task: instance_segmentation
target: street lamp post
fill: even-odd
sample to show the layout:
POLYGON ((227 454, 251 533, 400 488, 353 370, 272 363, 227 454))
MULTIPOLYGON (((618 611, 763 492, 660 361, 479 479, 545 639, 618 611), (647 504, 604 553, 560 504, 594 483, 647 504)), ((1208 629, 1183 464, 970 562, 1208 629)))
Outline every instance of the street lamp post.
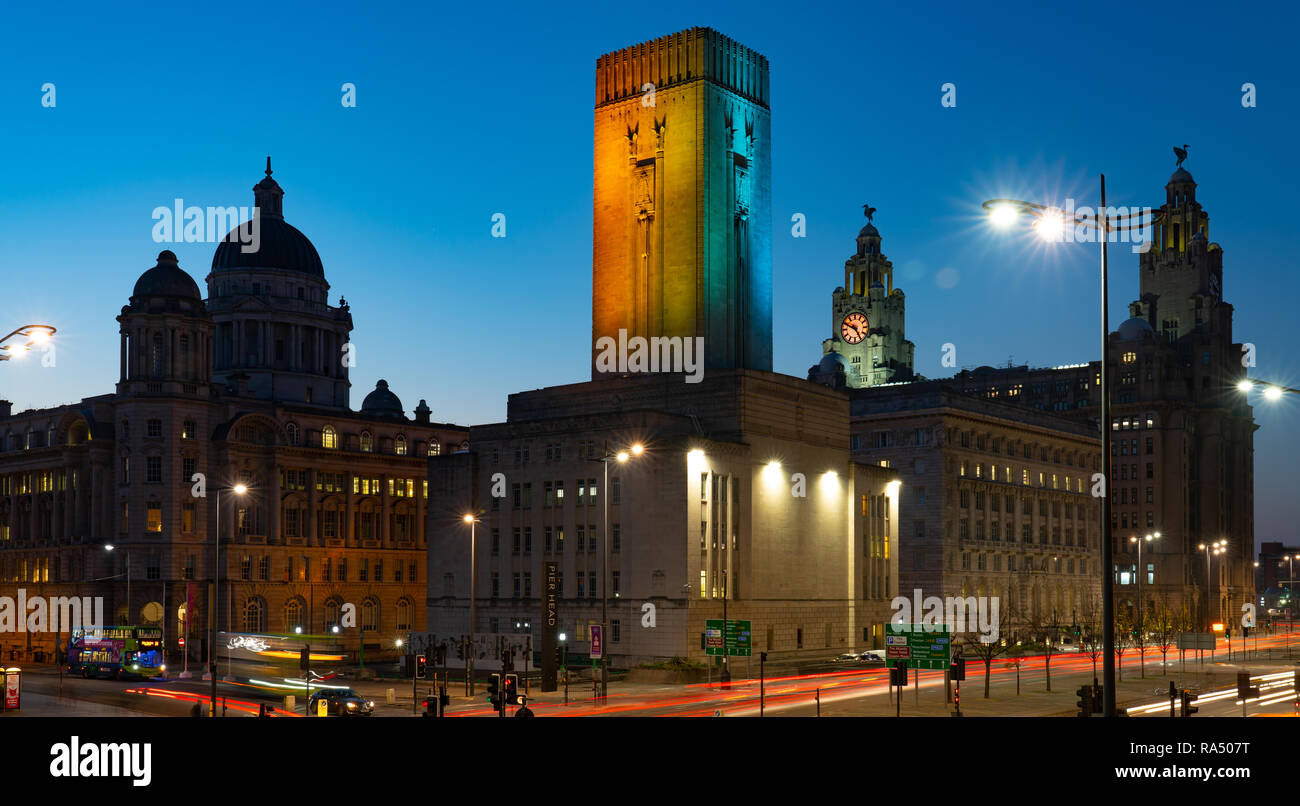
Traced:
MULTIPOLYGON (((130 626, 131 618, 131 571, 129 551, 124 551, 125 557, 125 576, 127 584, 127 603, 126 607, 127 613, 126 621, 129 622, 125 626, 130 626)), ((116 547, 110 543, 105 545, 105 551, 112 552, 116 547)))
MULTIPOLYGON (((217 684, 216 635, 218 602, 220 578, 220 529, 221 495, 223 488, 217 487, 216 492, 216 501, 213 580, 211 584, 209 599, 210 604, 209 611, 210 636, 209 641, 209 671, 211 679, 210 708, 209 716, 216 717, 217 684)), ((241 483, 226 489, 241 497, 247 492, 247 486, 241 483)))
POLYGON ((5 361, 23 357, 32 347, 42 345, 48 342, 56 332, 56 328, 46 325, 25 325, 0 338, 0 361, 5 361), (19 344, 6 345, 5 342, 16 336, 26 339, 25 343, 19 344))
POLYGON ((625 464, 632 455, 640 456, 645 448, 639 443, 633 445, 629 448, 612 454, 606 441, 602 457, 588 460, 601 462, 603 466, 603 490, 602 541, 603 545, 602 556, 601 600, 602 604, 600 629, 601 645, 600 700, 604 701, 607 695, 609 642, 608 627, 608 605, 610 582, 609 574, 611 533, 609 519, 610 490, 609 485, 609 462, 614 461, 625 464))
POLYGON ((474 515, 466 513, 463 517, 463 521, 471 526, 470 612, 469 621, 469 644, 467 648, 466 667, 466 684, 469 696, 472 698, 474 694, 473 667, 474 653, 474 640, 476 621, 476 525, 479 521, 474 515))
POLYGON ((994 223, 1000 226, 1010 226, 1023 212, 1039 219, 1038 234, 1046 240, 1059 240, 1070 225, 1082 225, 1098 232, 1100 244, 1101 328, 1100 395, 1100 425, 1102 433, 1102 465, 1103 487, 1101 518, 1103 626, 1103 717, 1116 716, 1114 606, 1114 547, 1112 543, 1111 504, 1111 436, 1108 367, 1109 345, 1108 240, 1111 230, 1140 229, 1155 223, 1164 215, 1162 211, 1141 212, 1124 216, 1110 216, 1106 207, 1105 176, 1100 174, 1100 205, 1097 216, 1091 218, 1075 213, 1072 219, 1067 219, 1063 211, 1045 205, 1018 200, 996 199, 982 204, 994 223))
POLYGON ((1145 542, 1150 542, 1160 538, 1160 532, 1145 535, 1141 540, 1135 536, 1130 536, 1130 542, 1137 545, 1138 562, 1137 589, 1137 624, 1139 645, 1142 649, 1142 657, 1140 661, 1142 668, 1142 676, 1145 677, 1145 659, 1144 655, 1145 641, 1145 626, 1143 618, 1142 580, 1146 572, 1142 562, 1142 547, 1145 542))
POLYGON ((1206 630, 1210 632, 1211 622, 1211 617, 1210 613, 1211 607, 1211 554, 1217 556, 1225 552, 1228 540, 1224 539, 1210 544, 1199 544, 1198 549, 1204 551, 1206 556, 1206 630))

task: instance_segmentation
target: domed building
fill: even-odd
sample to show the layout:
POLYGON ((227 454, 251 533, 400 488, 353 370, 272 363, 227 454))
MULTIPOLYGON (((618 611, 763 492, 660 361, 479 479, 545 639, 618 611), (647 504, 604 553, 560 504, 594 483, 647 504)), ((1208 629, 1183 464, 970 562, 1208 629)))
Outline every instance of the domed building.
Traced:
MULTIPOLYGON (((12 413, 10 404, 0 400, 0 580, 40 588, 44 596, 103 596, 106 623, 161 626, 171 662, 178 663, 187 623, 194 667, 208 624, 207 581, 221 577, 215 609, 219 631, 270 636, 335 635, 339 651, 355 662, 364 628, 366 656, 378 657, 424 625, 427 456, 468 450, 468 428, 434 421, 424 400, 409 414, 386 380, 378 380, 357 411, 350 409, 352 318, 343 298, 332 304, 321 257, 307 236, 284 220, 282 187, 272 177, 269 157, 264 177, 254 188, 255 216, 217 244, 206 281, 207 297, 169 249, 138 277, 119 315, 120 375, 115 391, 56 408, 12 413), (221 566, 212 563, 220 488, 221 566), (236 483, 248 486, 243 496, 231 491, 236 483)), ((51 659, 56 633, 24 633, 21 643, 0 638, 0 654, 6 661, 51 659)))

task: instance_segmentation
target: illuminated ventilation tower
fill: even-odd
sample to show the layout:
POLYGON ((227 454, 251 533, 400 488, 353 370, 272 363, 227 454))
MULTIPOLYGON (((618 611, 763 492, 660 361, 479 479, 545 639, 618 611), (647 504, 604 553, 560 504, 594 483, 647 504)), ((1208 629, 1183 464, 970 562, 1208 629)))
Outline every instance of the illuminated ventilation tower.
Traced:
POLYGON ((741 368, 772 370, 770 144, 768 59, 709 28, 694 28, 603 55, 597 60, 594 120, 593 255, 593 379, 601 374, 596 369, 596 342, 603 337, 635 336, 703 337, 706 369, 741 368))
POLYGON ((876 209, 864 204, 864 212, 868 220, 857 236, 857 252, 846 261, 844 285, 835 289, 832 296, 832 337, 823 341, 823 357, 820 363, 809 370, 809 380, 840 388, 858 388, 912 379, 914 344, 904 338, 905 296, 901 290, 893 287, 893 265, 881 252, 881 237, 872 220, 876 209))

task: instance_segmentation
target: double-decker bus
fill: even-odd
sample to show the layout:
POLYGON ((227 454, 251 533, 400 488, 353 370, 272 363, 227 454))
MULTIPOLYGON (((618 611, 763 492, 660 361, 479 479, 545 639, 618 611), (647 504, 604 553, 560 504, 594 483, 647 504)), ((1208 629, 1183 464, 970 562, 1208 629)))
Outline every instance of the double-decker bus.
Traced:
POLYGON ((67 653, 67 670, 69 674, 79 674, 84 677, 110 677, 116 679, 136 678, 145 679, 163 676, 166 669, 162 654, 162 627, 126 626, 107 626, 103 627, 73 627, 67 653))

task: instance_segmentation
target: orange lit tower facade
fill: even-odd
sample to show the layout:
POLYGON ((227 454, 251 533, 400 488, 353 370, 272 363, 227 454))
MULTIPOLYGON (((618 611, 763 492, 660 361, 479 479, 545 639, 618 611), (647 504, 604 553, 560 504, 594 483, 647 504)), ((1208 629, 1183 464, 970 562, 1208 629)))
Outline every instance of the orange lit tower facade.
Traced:
POLYGON ((766 57, 709 28, 693 28, 606 54, 597 60, 594 133, 593 242, 593 377, 597 377, 595 343, 603 337, 703 337, 705 369, 740 368, 772 370, 771 194, 769 77, 766 57))

